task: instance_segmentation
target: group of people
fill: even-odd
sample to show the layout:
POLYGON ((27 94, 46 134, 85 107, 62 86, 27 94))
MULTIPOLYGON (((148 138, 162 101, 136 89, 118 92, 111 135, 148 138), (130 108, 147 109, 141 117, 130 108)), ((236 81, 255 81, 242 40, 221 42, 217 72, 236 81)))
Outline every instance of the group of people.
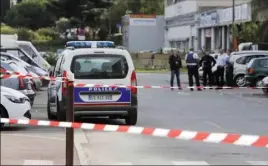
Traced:
MULTIPOLYGON (((194 82, 193 79, 195 79, 196 86, 198 91, 199 91, 203 90, 201 88, 199 76, 199 67, 202 66, 203 72, 203 86, 206 87, 208 82, 208 86, 212 86, 214 81, 213 80, 213 75, 212 68, 216 65, 217 65, 217 69, 215 73, 216 79, 216 83, 218 87, 223 86, 225 81, 225 77, 224 76, 226 72, 226 77, 227 85, 231 87, 232 81, 232 66, 229 62, 229 57, 231 53, 230 49, 226 52, 222 50, 221 50, 219 55, 214 57, 203 51, 204 55, 201 59, 200 59, 197 53, 194 52, 193 49, 189 49, 191 50, 186 54, 185 59, 188 72, 189 86, 191 91, 195 90, 194 89, 193 86, 194 82)), ((173 87, 174 83, 174 79, 176 76, 177 84, 178 88, 181 89, 180 74, 180 68, 182 68, 182 61, 181 56, 179 52, 175 53, 174 52, 170 55, 169 59, 169 63, 171 72, 170 86, 173 87)), ((174 87, 170 89, 174 90, 174 87)))

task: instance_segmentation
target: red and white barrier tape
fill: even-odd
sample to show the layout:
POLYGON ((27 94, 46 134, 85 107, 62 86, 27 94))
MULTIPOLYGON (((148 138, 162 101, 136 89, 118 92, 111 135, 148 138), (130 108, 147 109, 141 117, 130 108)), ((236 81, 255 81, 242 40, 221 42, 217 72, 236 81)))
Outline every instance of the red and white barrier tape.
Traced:
POLYGON ((185 88, 189 89, 193 88, 208 89, 250 89, 264 89, 268 88, 268 86, 266 87, 230 87, 226 86, 220 87, 207 87, 203 86, 197 87, 196 86, 192 87, 182 87, 174 86, 176 87, 166 86, 154 86, 148 85, 140 86, 136 86, 118 85, 113 85, 95 84, 80 84, 74 83, 74 86, 77 87, 86 87, 99 88, 104 87, 109 88, 130 88, 147 89, 174 89, 185 88))
POLYGON ((54 121, 32 120, 23 120, 11 119, 1 118, 1 123, 14 124, 28 125, 35 126, 48 126, 52 127, 73 128, 78 128, 97 131, 116 132, 127 133, 132 134, 147 135, 155 137, 161 137, 172 138, 181 140, 185 140, 198 141, 207 143, 230 144, 236 145, 245 146, 259 147, 268 148, 268 136, 248 135, 235 134, 221 133, 214 133, 204 132, 192 131, 171 129, 151 128, 140 127, 130 126, 110 125, 100 124, 80 123, 62 122, 54 121))
MULTIPOLYGON (((267 89, 268 87, 268 86, 258 87, 230 87, 226 86, 220 87, 207 87, 203 86, 197 87, 180 87, 174 86, 176 87, 166 86, 154 86, 150 85, 138 86, 118 85, 111 85, 93 84, 82 84, 74 83, 74 86, 77 87, 105 87, 124 88, 129 88, 148 89, 172 89, 185 88, 189 89, 193 88, 208 89, 267 89)), ((53 77, 43 76, 35 77, 29 74, 27 75, 22 75, 19 73, 18 72, 6 71, 5 74, 1 74, 0 77, 0 78, 4 79, 9 78, 36 78, 54 81, 66 82, 64 80, 60 80, 60 79, 64 79, 64 77, 53 77), (58 80, 55 79, 58 78, 58 80)))
POLYGON ((15 72, 5 72, 5 74, 1 74, 0 77, 0 78, 4 79, 11 78, 35 78, 49 80, 56 80, 56 79, 55 77, 43 76, 32 76, 31 74, 23 75, 19 73, 15 72))

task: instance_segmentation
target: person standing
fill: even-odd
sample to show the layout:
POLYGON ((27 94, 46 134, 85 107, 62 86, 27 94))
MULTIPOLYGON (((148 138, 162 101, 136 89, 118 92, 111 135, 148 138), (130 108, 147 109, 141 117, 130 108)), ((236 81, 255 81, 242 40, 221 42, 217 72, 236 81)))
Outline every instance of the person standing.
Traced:
POLYGON ((220 52, 220 54, 217 59, 217 74, 216 78, 217 86, 223 86, 224 84, 224 77, 226 62, 228 57, 224 52, 222 49, 220 52))
POLYGON ((229 61, 231 54, 231 50, 228 50, 227 52, 228 58, 226 62, 226 80, 227 86, 232 86, 233 84, 233 66, 231 62, 229 61))
POLYGON ((199 64, 200 64, 201 67, 202 65, 203 73, 203 86, 207 86, 207 76, 209 80, 209 86, 212 86, 213 78, 212 71, 212 67, 215 66, 216 62, 216 61, 212 56, 207 53, 205 53, 205 54, 201 59, 199 64))
POLYGON ((189 53, 187 55, 186 53, 185 59, 188 71, 188 76, 190 89, 191 91, 195 90, 191 87, 193 87, 193 76, 195 79, 198 92, 199 91, 201 91, 199 77, 198 69, 199 65, 198 64, 199 58, 197 54, 193 52, 193 49, 191 48, 189 53))
POLYGON ((171 77, 170 82, 171 90, 174 90, 173 85, 174 87, 174 77, 176 76, 177 83, 178 89, 183 89, 181 88, 180 77, 180 69, 182 66, 182 64, 181 59, 178 53, 175 55, 173 51, 169 58, 169 62, 171 73, 171 77))

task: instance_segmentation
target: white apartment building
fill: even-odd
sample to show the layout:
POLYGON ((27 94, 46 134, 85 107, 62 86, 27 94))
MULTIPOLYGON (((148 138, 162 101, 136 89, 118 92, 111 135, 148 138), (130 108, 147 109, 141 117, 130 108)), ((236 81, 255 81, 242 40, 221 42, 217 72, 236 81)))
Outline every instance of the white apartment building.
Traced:
MULTIPOLYGON (((176 48, 187 51, 190 48, 194 48, 192 49, 197 50, 204 46, 202 46, 199 41, 200 37, 198 28, 199 24, 198 19, 199 21, 199 13, 217 8, 224 8, 232 6, 232 0, 165 0, 165 18, 166 22, 165 35, 165 47, 172 48, 176 48)), ((248 0, 235 0, 236 4, 240 4, 245 1, 250 1, 248 0)))
MULTIPOLYGON (((227 8, 221 9, 216 9, 199 13, 198 16, 198 29, 199 47, 205 47, 207 50, 211 50, 228 49, 232 48, 232 30, 233 14, 233 10, 232 6, 227 8)), ((251 21, 252 20, 252 16, 251 3, 249 2, 250 3, 245 3, 238 5, 235 6, 235 21, 234 23, 239 25, 239 24, 251 21)))

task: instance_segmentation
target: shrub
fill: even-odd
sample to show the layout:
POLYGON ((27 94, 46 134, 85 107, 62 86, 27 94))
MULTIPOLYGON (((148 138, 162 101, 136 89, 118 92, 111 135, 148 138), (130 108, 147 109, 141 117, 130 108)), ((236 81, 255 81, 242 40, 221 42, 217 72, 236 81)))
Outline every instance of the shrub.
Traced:
POLYGON ((18 40, 24 40, 29 41, 34 40, 35 36, 35 33, 33 31, 26 28, 18 28, 17 32, 18 38, 18 40))
POLYGON ((58 59, 58 56, 54 53, 48 52, 46 58, 45 58, 48 63, 52 66, 55 66, 58 59))
POLYGON ((17 30, 16 29, 9 26, 4 25, 3 26, 1 22, 1 34, 13 34, 17 33, 17 30))
POLYGON ((52 39, 54 40, 59 38, 59 33, 55 30, 57 29, 51 28, 42 28, 38 30, 37 33, 39 35, 46 38, 46 40, 52 40, 52 39))

